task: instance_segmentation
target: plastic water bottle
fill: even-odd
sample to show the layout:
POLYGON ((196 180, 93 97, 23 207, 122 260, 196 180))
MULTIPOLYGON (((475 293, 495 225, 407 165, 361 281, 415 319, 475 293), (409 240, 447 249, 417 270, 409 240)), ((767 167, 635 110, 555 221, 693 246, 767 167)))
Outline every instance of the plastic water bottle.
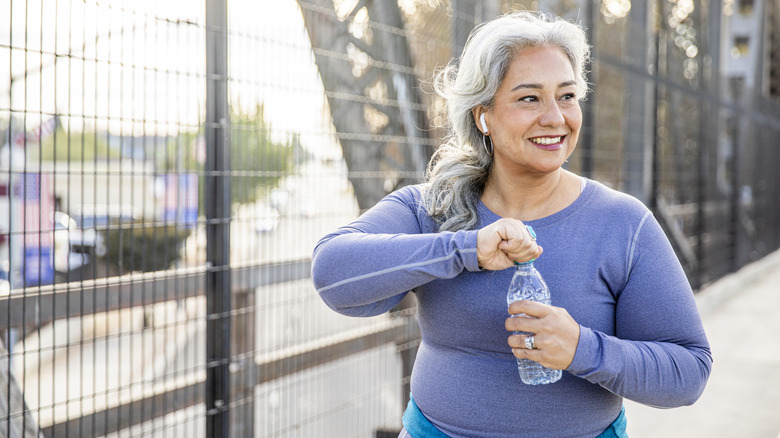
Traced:
MULTIPOLYGON (((516 263, 516 269, 507 293, 507 305, 520 300, 536 301, 545 304, 551 304, 551 298, 548 286, 539 272, 534 266, 534 260, 523 263, 516 263)), ((548 368, 530 359, 517 359, 517 365, 521 379, 525 384, 536 385, 554 383, 562 377, 562 371, 548 368)), ((513 334, 526 335, 531 335, 531 333, 516 330, 513 334)), ((528 232, 535 238, 534 230, 528 225, 528 232)), ((524 314, 518 314, 513 317, 530 317, 524 314)))

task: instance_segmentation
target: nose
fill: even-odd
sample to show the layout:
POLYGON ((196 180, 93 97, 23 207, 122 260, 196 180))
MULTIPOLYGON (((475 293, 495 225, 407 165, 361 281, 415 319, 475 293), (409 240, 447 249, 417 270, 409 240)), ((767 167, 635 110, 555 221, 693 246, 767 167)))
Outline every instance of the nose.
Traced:
POLYGON ((563 113, 560 108, 557 101, 552 101, 547 104, 543 109, 542 113, 539 119, 540 125, 545 126, 551 126, 555 127, 563 125, 565 123, 565 119, 563 113))

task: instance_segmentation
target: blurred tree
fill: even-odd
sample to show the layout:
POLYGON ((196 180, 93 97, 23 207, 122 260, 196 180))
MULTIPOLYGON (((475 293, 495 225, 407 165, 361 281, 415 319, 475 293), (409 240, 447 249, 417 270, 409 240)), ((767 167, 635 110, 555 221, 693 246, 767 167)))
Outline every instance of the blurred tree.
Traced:
MULTIPOLYGON (((45 161, 70 162, 89 162, 97 159, 116 158, 120 156, 121 151, 109 148, 105 133, 85 131, 67 131, 59 126, 53 135, 46 138, 40 144, 40 160, 45 161)), ((37 146, 28 145, 28 157, 34 156, 37 146)))
POLYGON ((285 143, 272 141, 271 136, 271 130, 264 118, 264 110, 262 105, 257 105, 251 113, 235 107, 231 107, 231 132, 230 136, 231 148, 231 170, 234 176, 231 186, 231 195, 232 203, 251 203, 263 196, 267 189, 276 185, 281 178, 289 174, 293 167, 293 154, 297 137, 293 137, 285 143))
MULTIPOLYGON (((246 111, 236 106, 231 107, 231 128, 230 139, 231 173, 233 180, 231 187, 231 203, 252 203, 261 198, 285 176, 293 169, 295 148, 300 148, 297 136, 293 135, 289 140, 283 142, 272 140, 271 127, 264 118, 264 106, 258 103, 252 111, 246 111)), ((164 172, 198 172, 202 177, 205 157, 204 127, 202 123, 197 132, 184 132, 171 140, 164 155, 157 157, 158 166, 164 172)), ((203 205, 203 186, 202 181, 199 185, 200 205, 203 205)))
POLYGON ((111 267, 117 269, 116 275, 120 275, 134 271, 145 272, 150 272, 169 269, 174 262, 181 258, 181 246, 192 230, 180 228, 174 225, 156 226, 147 226, 142 221, 131 225, 126 223, 121 227, 112 227, 107 234, 108 251, 106 258, 111 267))

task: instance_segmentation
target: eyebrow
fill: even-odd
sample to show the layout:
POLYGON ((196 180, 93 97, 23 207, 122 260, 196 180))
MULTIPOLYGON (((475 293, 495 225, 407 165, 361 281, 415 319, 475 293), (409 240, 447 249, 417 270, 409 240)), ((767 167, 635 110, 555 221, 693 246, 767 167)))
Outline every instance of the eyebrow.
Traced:
MULTIPOLYGON (((542 84, 530 83, 521 83, 514 87, 511 91, 515 91, 522 88, 540 89, 544 88, 542 84)), ((567 86, 576 85, 576 82, 573 80, 569 81, 563 82, 558 85, 558 88, 562 88, 567 86)))

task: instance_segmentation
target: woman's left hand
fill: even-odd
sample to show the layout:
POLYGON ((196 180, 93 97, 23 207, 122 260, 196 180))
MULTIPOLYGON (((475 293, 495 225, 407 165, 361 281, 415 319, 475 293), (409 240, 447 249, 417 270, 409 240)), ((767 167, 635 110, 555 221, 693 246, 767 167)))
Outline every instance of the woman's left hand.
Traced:
POLYGON ((531 317, 508 317, 505 326, 508 331, 522 331, 534 334, 534 349, 526 349, 525 335, 509 335, 508 343, 517 358, 533 360, 549 368, 563 370, 569 367, 573 359, 579 341, 580 327, 564 308, 556 307, 536 302, 523 300, 512 303, 509 307, 509 314, 514 315, 523 313, 531 317))

